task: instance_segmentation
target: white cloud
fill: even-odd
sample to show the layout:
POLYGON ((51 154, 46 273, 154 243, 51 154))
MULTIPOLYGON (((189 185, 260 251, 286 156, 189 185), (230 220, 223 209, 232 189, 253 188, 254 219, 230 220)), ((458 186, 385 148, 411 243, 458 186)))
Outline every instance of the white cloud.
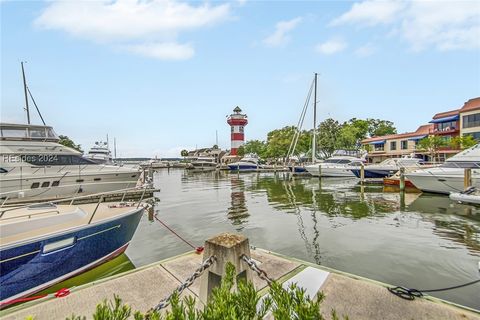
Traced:
POLYGON ((171 42, 169 43, 147 43, 135 45, 129 45, 124 47, 126 50, 143 56, 155 58, 163 60, 186 60, 194 57, 195 51, 191 44, 180 44, 171 42))
POLYGON ((286 45, 290 41, 290 37, 289 32, 293 30, 302 20, 301 16, 287 21, 281 21, 277 23, 275 29, 274 33, 269 36, 263 40, 264 44, 268 46, 275 47, 286 45))
POLYGON ((386 25, 390 29, 386 32, 388 37, 399 37, 407 42, 414 51, 422 50, 431 47, 441 50, 480 49, 480 1, 388 1, 368 0, 363 2, 353 4, 350 10, 332 21, 330 25, 335 26, 347 24, 354 24, 366 26, 374 26, 380 24, 386 25))
POLYGON ((360 57, 365 57, 373 55, 376 51, 377 50, 375 46, 373 44, 369 43, 366 44, 360 47, 355 50, 355 54, 360 57))
POLYGON ((411 45, 414 50, 421 50, 431 46, 435 47, 440 50, 469 49, 480 48, 480 2, 474 1, 436 2, 430 1, 423 2, 413 2, 403 20, 401 25, 402 35, 411 45))
POLYGON ((379 24, 386 24, 391 23, 403 8, 406 3, 399 1, 368 0, 363 2, 353 4, 350 10, 332 21, 330 25, 336 25, 357 23, 371 26, 379 24))
POLYGON ((135 0, 122 0, 104 1, 52 1, 35 21, 36 26, 47 29, 62 30, 74 36, 98 42, 105 43, 130 46, 139 50, 129 50, 146 55, 140 48, 152 48, 155 52, 148 55, 162 59, 179 59, 177 55, 158 53, 160 51, 181 52, 180 57, 193 56, 194 51, 192 47, 187 50, 188 45, 177 44, 176 39, 181 32, 211 26, 222 22, 230 18, 230 4, 215 5, 205 4, 196 6, 171 0, 153 0, 149 1, 135 0), (163 43, 162 50, 158 45, 151 45, 151 43, 163 43), (144 45, 136 45, 143 41, 144 45))
POLYGON ((315 50, 319 53, 325 54, 328 55, 340 52, 342 51, 348 46, 346 42, 341 39, 331 39, 323 43, 318 44, 315 46, 315 50))

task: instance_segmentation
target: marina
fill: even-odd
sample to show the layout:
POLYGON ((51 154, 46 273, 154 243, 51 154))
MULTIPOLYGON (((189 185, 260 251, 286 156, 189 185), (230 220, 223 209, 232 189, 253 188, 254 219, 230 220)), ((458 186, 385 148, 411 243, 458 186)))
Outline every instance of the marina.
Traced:
POLYGON ((480 2, 470 1, 266 1, 148 0, 56 1, 0 1, 2 28, 0 151, 0 320, 242 320, 453 319, 480 320, 480 68, 480 2))

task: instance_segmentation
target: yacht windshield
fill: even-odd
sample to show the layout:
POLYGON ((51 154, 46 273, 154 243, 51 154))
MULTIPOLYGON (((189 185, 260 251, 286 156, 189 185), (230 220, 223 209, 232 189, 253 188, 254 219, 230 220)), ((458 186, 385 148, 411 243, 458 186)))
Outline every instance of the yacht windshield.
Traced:
POLYGON ((67 155, 45 154, 36 155, 32 154, 27 155, 21 155, 17 156, 18 161, 23 161, 35 166, 45 166, 68 165, 77 165, 92 164, 96 164, 90 160, 77 155, 67 155))

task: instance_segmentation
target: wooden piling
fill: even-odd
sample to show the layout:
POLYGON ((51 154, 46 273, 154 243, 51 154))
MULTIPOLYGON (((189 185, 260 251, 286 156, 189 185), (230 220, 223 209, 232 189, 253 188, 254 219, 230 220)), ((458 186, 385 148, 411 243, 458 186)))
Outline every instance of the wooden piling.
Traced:
POLYGON ((400 169, 400 175, 399 182, 400 190, 403 191, 405 190, 405 169, 406 168, 402 167, 400 169))
POLYGON ((471 168, 465 168, 464 171, 464 190, 466 190, 472 186, 472 179, 471 172, 471 168))
POLYGON ((362 162, 360 170, 360 176, 361 184, 364 184, 365 180, 365 176, 364 165, 362 162))

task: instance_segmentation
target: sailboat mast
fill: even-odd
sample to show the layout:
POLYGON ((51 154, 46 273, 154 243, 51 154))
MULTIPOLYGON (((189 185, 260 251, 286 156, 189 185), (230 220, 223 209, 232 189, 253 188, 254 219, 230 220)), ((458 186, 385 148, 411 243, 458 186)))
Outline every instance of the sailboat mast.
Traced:
POLYGON ((114 137, 114 159, 118 158, 117 157, 116 142, 116 137, 114 137))
POLYGON ((24 69, 23 61, 22 60, 21 64, 23 79, 24 90, 25 100, 25 108, 27 116, 27 123, 29 124, 31 123, 30 120, 29 108, 27 92, 27 87, 25 74, 24 69))
POLYGON ((312 147, 312 163, 315 163, 316 159, 316 113, 317 93, 317 73, 315 73, 314 84, 314 108, 313 113, 313 128, 312 147))

